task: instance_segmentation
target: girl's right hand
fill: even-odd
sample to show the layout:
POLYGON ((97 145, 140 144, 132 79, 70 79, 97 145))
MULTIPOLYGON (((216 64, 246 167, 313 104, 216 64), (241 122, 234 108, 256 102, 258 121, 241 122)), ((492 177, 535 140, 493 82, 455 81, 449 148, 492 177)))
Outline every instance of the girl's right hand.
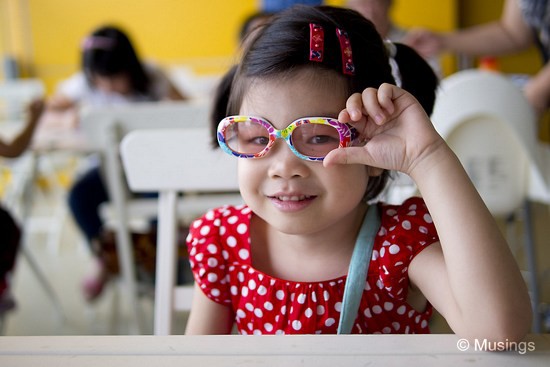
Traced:
POLYGON ((345 109, 339 114, 339 121, 349 123, 359 131, 360 137, 368 142, 363 146, 337 149, 329 153, 324 160, 325 167, 334 164, 363 164, 384 169, 400 171, 413 176, 414 170, 440 148, 447 147, 444 141, 434 128, 429 118, 417 100, 408 92, 392 84, 382 84, 379 89, 367 88, 361 94, 356 93, 348 98, 345 109))

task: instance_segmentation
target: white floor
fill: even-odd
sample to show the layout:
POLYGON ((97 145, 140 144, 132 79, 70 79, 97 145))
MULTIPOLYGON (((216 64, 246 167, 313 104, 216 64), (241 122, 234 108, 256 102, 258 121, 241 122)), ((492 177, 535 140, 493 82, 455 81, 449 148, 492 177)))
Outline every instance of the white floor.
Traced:
MULTIPOLYGON (((0 334, 9 335, 68 335, 91 334, 123 334, 132 333, 128 317, 129 305, 125 305, 122 298, 118 297, 122 311, 118 313, 114 312, 118 292, 116 282, 106 291, 103 297, 93 304, 88 304, 81 295, 80 284, 83 277, 90 269, 92 265, 91 256, 78 233, 70 217, 66 216, 61 237, 58 245, 49 244, 47 234, 38 230, 31 230, 26 242, 29 250, 52 285, 60 301, 61 309, 55 307, 24 256, 19 257, 12 284, 13 293, 17 302, 17 308, 6 315, 4 327, 0 334)), ((542 275, 544 269, 550 269, 550 212, 546 206, 534 205, 533 215, 535 219, 535 223, 539 269, 542 275)), ((37 204, 33 211, 36 216, 43 210, 47 216, 54 204, 53 200, 65 200, 64 196, 50 197, 46 192, 37 196, 37 204)), ((153 307, 151 298, 144 298, 141 303, 142 319, 145 334, 152 334, 152 313, 153 307)), ((550 304, 550 275, 548 270, 541 278, 542 284, 542 300, 550 304)), ((436 316, 432 328, 432 332, 445 332, 449 330, 444 322, 436 316)), ((183 333, 186 314, 176 320, 176 333, 183 333)), ((523 263, 523 253, 518 250, 518 262, 523 263)))

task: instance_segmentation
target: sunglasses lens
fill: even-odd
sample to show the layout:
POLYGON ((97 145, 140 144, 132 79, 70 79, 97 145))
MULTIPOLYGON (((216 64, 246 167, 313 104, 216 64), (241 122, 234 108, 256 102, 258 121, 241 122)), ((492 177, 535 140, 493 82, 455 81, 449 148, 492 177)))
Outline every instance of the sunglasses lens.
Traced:
POLYGON ((302 124, 296 127, 292 134, 292 143, 297 151, 306 156, 314 158, 323 158, 331 151, 338 148, 340 143, 340 136, 337 129, 330 125, 314 123, 309 123, 305 124, 302 124))
POLYGON ((227 127, 225 131, 225 137, 226 145, 233 151, 240 154, 256 154, 262 151, 269 144, 269 134, 266 128, 262 125, 258 123, 247 120, 240 122, 234 122, 227 127))

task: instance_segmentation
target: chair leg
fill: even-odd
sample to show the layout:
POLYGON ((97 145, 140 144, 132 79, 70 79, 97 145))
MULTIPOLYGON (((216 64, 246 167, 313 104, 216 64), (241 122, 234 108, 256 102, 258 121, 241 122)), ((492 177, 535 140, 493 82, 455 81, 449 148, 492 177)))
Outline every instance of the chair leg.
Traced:
POLYGON ((540 304, 540 297, 536 256, 536 248, 533 233, 533 226, 531 214, 531 204, 529 200, 525 200, 523 208, 524 220, 525 251, 527 263, 528 271, 530 294, 533 312, 533 318, 532 333, 541 333, 541 316, 539 308, 540 304))
POLYGON ((28 263, 32 271, 44 289, 47 295, 50 299, 55 307, 56 312, 59 320, 66 320, 65 315, 60 301, 55 291, 36 261, 33 256, 30 252, 25 243, 23 243, 20 250, 22 255, 24 256, 28 263))

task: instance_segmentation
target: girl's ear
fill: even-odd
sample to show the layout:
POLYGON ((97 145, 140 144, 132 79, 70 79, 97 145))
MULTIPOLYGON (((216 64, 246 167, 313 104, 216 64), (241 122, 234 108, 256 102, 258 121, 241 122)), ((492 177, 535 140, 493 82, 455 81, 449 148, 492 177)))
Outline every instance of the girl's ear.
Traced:
POLYGON ((368 176, 373 177, 380 176, 384 171, 384 169, 370 166, 366 166, 368 176))

